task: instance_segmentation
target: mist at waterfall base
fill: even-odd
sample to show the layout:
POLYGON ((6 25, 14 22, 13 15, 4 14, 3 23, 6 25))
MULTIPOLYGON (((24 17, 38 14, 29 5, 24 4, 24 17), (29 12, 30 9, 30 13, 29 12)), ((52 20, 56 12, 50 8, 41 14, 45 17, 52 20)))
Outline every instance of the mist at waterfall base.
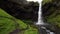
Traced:
POLYGON ((46 31, 47 33, 45 34, 54 34, 56 33, 49 31, 51 30, 46 29, 47 28, 40 25, 44 25, 44 26, 49 24, 44 23, 42 17, 42 10, 41 12, 42 2, 44 0, 28 0, 26 1, 31 1, 38 2, 39 3, 39 7, 38 16, 38 22, 35 23, 35 25, 39 25, 40 27, 39 28, 47 30, 46 31))

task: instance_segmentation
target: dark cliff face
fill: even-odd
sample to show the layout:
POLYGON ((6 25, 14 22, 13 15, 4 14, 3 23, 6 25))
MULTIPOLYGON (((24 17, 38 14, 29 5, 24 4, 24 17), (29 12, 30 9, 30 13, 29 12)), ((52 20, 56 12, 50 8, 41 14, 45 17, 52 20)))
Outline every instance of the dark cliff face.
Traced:
POLYGON ((21 4, 26 4, 28 2, 25 0, 7 0, 10 1, 20 4, 23 3, 21 4))
POLYGON ((49 24, 51 24, 52 27, 47 27, 56 33, 55 34, 60 34, 60 26, 59 25, 60 25, 60 19, 59 18, 60 18, 60 0, 53 0, 52 2, 46 3, 42 6, 42 15, 44 19, 44 21, 48 22, 49 24), (52 28, 53 27, 53 28, 52 28))
POLYGON ((20 3, 20 4, 10 1, 5 0, 1 0, 0 3, 0 8, 1 8, 11 15, 19 19, 24 20, 28 20, 37 21, 38 17, 38 7, 39 9, 38 3, 31 2, 28 4, 24 4, 20 3))
POLYGON ((46 4, 42 5, 42 16, 45 18, 47 18, 51 16, 52 17, 55 17, 60 14, 60 0, 53 0, 52 2, 44 3, 46 4), (51 15, 53 14, 56 14, 52 16, 51 15), (57 13, 55 13, 55 12, 56 12, 57 13))

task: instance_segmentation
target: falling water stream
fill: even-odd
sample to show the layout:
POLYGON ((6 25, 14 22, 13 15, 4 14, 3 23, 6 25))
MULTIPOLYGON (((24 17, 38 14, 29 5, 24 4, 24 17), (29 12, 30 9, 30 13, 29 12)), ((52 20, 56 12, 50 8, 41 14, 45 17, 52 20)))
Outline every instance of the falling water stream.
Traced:
POLYGON ((39 3, 39 7, 38 16, 38 22, 35 24, 39 26, 39 29, 40 33, 38 34, 54 34, 54 32, 49 31, 51 30, 45 29, 47 28, 43 26, 47 25, 43 22, 42 18, 41 14, 42 16, 41 6, 42 8, 42 0, 28 0, 26 1, 31 1, 38 2, 39 3), (46 33, 45 33, 41 30, 44 30, 44 28, 46 33))
POLYGON ((42 4, 42 0, 39 1, 39 0, 38 1, 39 5, 38 17, 38 23, 37 21, 36 25, 43 25, 44 23, 42 19, 41 13, 42 14, 41 10, 42 4))
MULTIPOLYGON (((41 9, 42 5, 42 0, 38 0, 39 6, 38 17, 38 23, 37 21, 36 25, 40 25, 40 26, 40 30, 41 29, 41 28, 46 30, 46 33, 44 34, 54 34, 54 32, 49 31, 51 30, 46 29, 46 27, 43 27, 46 25, 47 25, 49 24, 45 24, 43 21, 42 16, 42 9, 41 11, 42 7, 41 9), (42 27, 41 25, 43 25, 42 27)), ((45 33, 43 32, 44 33, 39 33, 41 34, 45 33)), ((42 31, 40 31, 40 32, 41 32, 42 31)))

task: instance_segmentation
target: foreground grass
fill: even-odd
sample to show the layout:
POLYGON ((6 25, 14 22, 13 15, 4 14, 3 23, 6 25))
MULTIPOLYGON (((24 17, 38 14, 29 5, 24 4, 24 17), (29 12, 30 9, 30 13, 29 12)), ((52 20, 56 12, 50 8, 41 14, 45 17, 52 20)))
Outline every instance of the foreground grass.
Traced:
MULTIPOLYGON (((21 20, 17 19, 5 12, 4 10, 0 9, 0 34, 9 34, 9 33, 14 31, 16 29, 15 26, 16 28, 15 21, 14 22, 13 17, 19 25, 19 29, 25 29, 28 25, 29 29, 25 30, 23 30, 24 33, 22 34, 37 34, 37 32, 38 32, 36 28, 30 27, 31 26, 26 24, 21 20)), ((20 34, 20 33, 19 32, 19 34, 20 34)))

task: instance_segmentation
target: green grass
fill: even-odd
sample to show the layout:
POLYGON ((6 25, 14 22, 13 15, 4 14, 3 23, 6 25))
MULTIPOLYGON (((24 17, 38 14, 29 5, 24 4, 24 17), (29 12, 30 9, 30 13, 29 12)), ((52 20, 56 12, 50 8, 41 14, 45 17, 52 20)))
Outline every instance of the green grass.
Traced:
POLYGON ((29 28, 29 29, 24 32, 24 34, 38 34, 38 30, 32 27, 29 28))
POLYGON ((4 11, 5 10, 0 9, 0 16, 3 16, 11 18, 13 17, 4 11))
MULTIPOLYGON (((15 18, 4 11, 5 10, 0 9, 0 34, 8 34, 14 30, 15 30, 16 24, 15 26, 15 21, 13 19, 17 20, 16 21, 19 25, 19 29, 23 29, 27 27, 27 24, 26 24, 21 20, 15 18), (6 18, 7 17, 9 18, 6 18)), ((24 31, 24 34, 37 34, 37 32, 38 32, 36 28, 30 27, 30 25, 28 25, 29 27, 29 29, 24 31)), ((19 34, 20 34, 20 33, 19 32, 19 34)))

